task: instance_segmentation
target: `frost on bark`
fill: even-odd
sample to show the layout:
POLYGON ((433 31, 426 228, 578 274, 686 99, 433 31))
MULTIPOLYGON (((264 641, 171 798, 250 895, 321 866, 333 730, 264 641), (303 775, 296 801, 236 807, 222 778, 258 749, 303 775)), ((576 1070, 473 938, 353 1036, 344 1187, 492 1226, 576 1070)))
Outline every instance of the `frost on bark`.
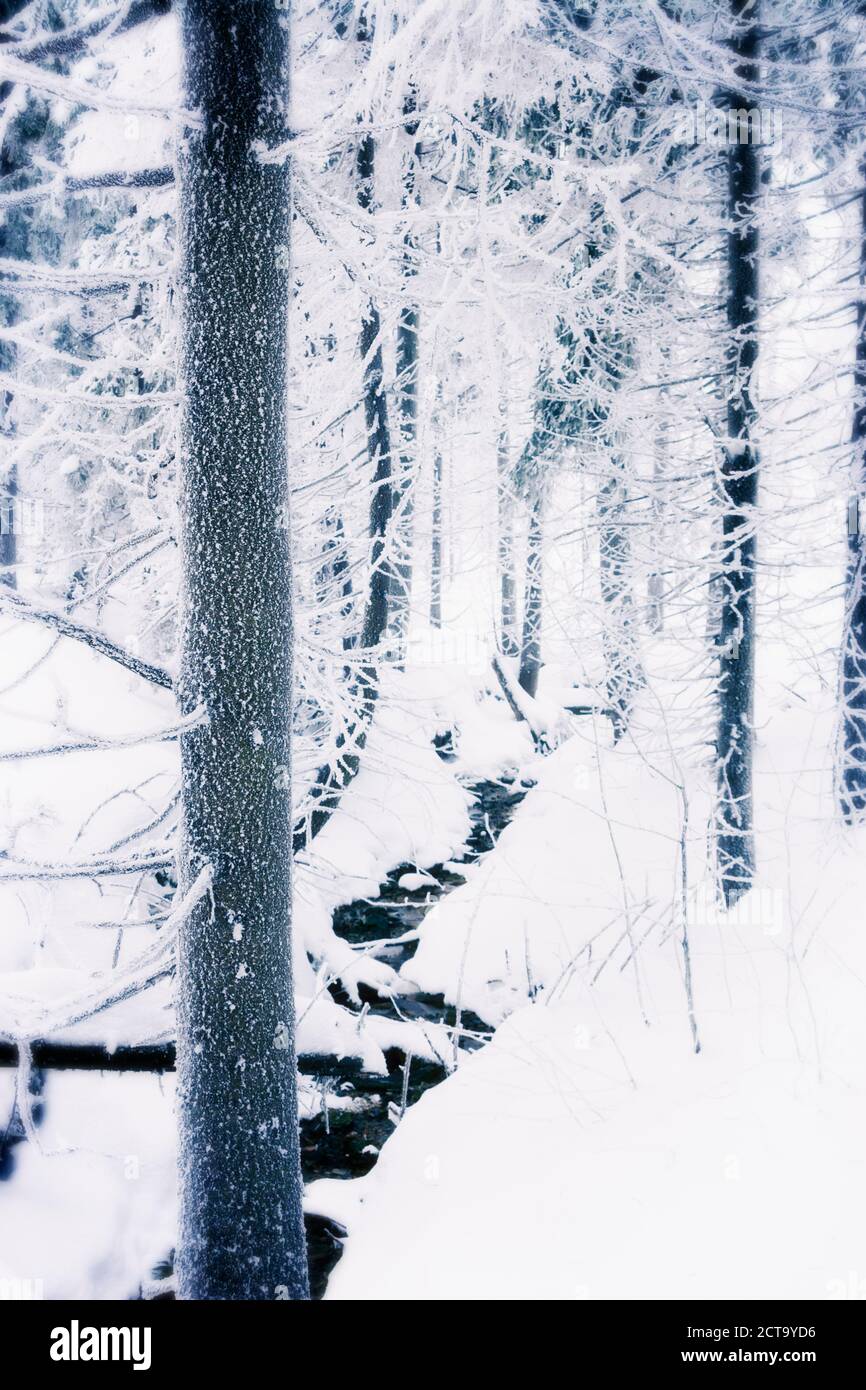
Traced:
POLYGON ((614 455, 610 461, 610 474, 599 486, 596 500, 599 534, 599 561, 600 589, 605 612, 602 640, 606 669, 605 685, 614 739, 617 743, 628 731, 635 695, 644 680, 637 640, 637 614, 633 591, 631 549, 628 526, 628 493, 622 460, 614 455))
MULTIPOLYGON (((727 441, 721 465, 722 520, 719 715, 717 742, 718 775, 716 840, 718 889, 729 906, 751 887, 755 864, 752 781, 754 690, 754 619, 756 546, 754 520, 758 483, 758 456, 753 436, 756 414, 753 380, 758 359, 759 232, 757 218, 760 189, 760 152, 745 131, 746 138, 728 145, 727 315, 729 332, 729 389, 727 411, 727 441)), ((751 85, 758 81, 759 11, 756 0, 731 0, 737 74, 751 85)), ((750 97, 733 94, 726 99, 733 110, 749 108, 750 97)))
MULTIPOLYGON (((30 99, 21 114, 9 117, 6 108, 16 93, 13 83, 0 83, 0 180, 5 188, 24 173, 31 161, 32 146, 44 132, 48 117, 47 103, 30 99)), ((14 461, 4 467, 0 463, 0 585, 14 589, 16 585, 17 542, 16 533, 16 504, 18 496, 18 473, 14 461)), ((30 260, 35 233, 27 209, 12 209, 7 211, 0 222, 0 257, 30 260)), ((14 434, 12 392, 7 388, 0 388, 0 439, 14 434)), ((0 327, 8 328, 15 324, 19 315, 19 306, 14 295, 5 291, 0 296, 0 327)), ((14 370, 16 350, 12 341, 0 341, 0 371, 10 378, 14 370)), ((0 22, 8 23, 27 7, 22 0, 0 0, 0 22)), ((0 34, 0 47, 7 38, 0 34)))
POLYGON ((532 697, 536 696, 541 660, 542 596, 543 553, 543 526, 542 521, 543 503, 540 496, 534 499, 530 508, 526 555, 523 625, 518 682, 522 689, 532 697))
MULTIPOLYGON (((376 302, 370 297, 362 312, 359 350, 363 367, 363 409, 367 448, 373 476, 369 518, 370 574, 359 642, 351 644, 358 653, 357 663, 348 672, 356 716, 335 737, 333 755, 319 767, 310 790, 310 811, 293 826, 293 853, 303 852, 336 812, 343 793, 360 769, 360 755, 363 751, 379 695, 379 666, 399 578, 393 555, 393 529, 397 499, 394 480, 390 425, 385 387, 381 316, 376 302)), ((359 139, 356 158, 357 199, 360 209, 368 214, 375 208, 375 137, 368 132, 359 139)), ((364 14, 360 15, 357 39, 366 45, 370 42, 364 14)))
MULTIPOLYGON (((404 661, 409 626, 413 571, 414 494, 413 485, 417 466, 420 308, 409 293, 417 271, 415 238, 410 226, 403 239, 402 278, 404 301, 399 314, 396 336, 397 395, 400 443, 400 465, 396 499, 397 519, 393 540, 396 551, 392 582, 394 591, 392 610, 393 644, 399 661, 404 661)), ((404 128, 411 144, 405 158, 403 177, 403 207, 409 209, 418 203, 417 181, 422 149, 417 141, 418 122, 410 120, 404 128)), ((404 101, 404 114, 412 116, 418 103, 413 89, 404 101)))
POLYGON ((497 560, 500 619, 500 649, 504 656, 513 657, 519 655, 516 637, 516 592, 514 558, 514 517, 513 484, 510 463, 510 444, 505 412, 505 401, 500 402, 500 430, 497 443, 497 560))
MULTIPOLYGON (((348 673, 356 716, 336 734, 332 756, 319 767, 310 790, 310 809, 293 827, 293 850, 297 854, 306 850, 337 809, 344 792, 357 774, 379 695, 379 664, 384 655, 383 645, 390 632, 399 642, 406 623, 394 613, 402 613, 408 606, 407 578, 412 573, 402 565, 397 550, 401 483, 394 475, 391 429, 384 375, 383 332, 379 308, 371 296, 363 307, 359 345, 363 369, 363 412, 368 454, 373 476, 369 517, 370 575, 359 640, 351 644, 358 657, 348 673)), ((376 140, 369 131, 359 138, 356 157, 357 203, 363 213, 375 211, 376 140)), ((367 50, 372 37, 365 12, 360 12, 356 38, 367 50)), ((403 423, 415 428, 417 403, 413 388, 403 423)), ((417 336, 413 329, 411 336, 414 351, 417 336)))
POLYGON ((289 47, 287 14, 268 0, 187 0, 182 9, 186 106, 201 115, 202 125, 187 130, 179 157, 182 322, 181 536, 184 570, 182 653, 179 688, 183 714, 205 705, 210 721, 182 738, 183 836, 181 850, 181 892, 210 864, 214 887, 181 927, 178 958, 178 1043, 180 1166, 179 1296, 188 1299, 304 1299, 308 1288, 301 1204, 290 936, 291 874, 290 830, 291 584, 287 499, 286 391, 289 217, 289 179, 286 164, 261 162, 255 142, 272 148, 287 138, 289 47))
POLYGON ((442 553, 443 531, 443 489, 442 400, 443 394, 440 382, 436 392, 436 408, 433 421, 434 435, 431 488, 430 608, 429 613, 430 627, 438 629, 442 627, 442 553))
POLYGON ((863 533, 866 522, 866 354, 866 168, 865 160, 861 165, 861 235, 854 382, 855 399, 852 438, 854 449, 855 490, 848 504, 848 560, 845 629, 843 639, 841 695, 841 735, 839 793, 842 815, 850 822, 860 821, 866 812, 866 538, 863 533))

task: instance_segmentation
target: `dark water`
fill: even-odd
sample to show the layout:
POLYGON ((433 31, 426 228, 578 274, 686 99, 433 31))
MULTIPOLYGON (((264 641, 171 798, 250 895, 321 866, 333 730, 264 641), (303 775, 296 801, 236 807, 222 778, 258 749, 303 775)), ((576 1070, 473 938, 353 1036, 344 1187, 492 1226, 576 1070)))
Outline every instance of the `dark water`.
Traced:
MULTIPOLYGON (((306 1183, 322 1177, 345 1179, 366 1175, 376 1163, 379 1149, 393 1131, 403 1109, 445 1078, 446 1068, 417 1059, 406 1059, 401 1051, 386 1054, 388 1077, 354 1077, 337 1084, 338 1093, 360 1100, 363 1110, 326 1110, 301 1124, 302 1168, 306 1183)), ((465 880, 458 871, 438 866, 427 871, 437 882, 410 893, 397 885, 401 875, 414 870, 414 865, 401 865, 388 876, 375 902, 357 901, 336 911, 333 924, 337 934, 356 946, 398 937, 417 927, 434 904, 465 880)), ((473 829, 460 863, 470 864, 490 850, 525 793, 527 787, 484 781, 470 788, 476 799, 471 811, 473 829)), ((343 1229, 321 1217, 306 1218, 312 1297, 322 1298, 329 1275, 342 1254, 343 1229)), ((454 1026, 455 1010, 440 997, 417 995, 398 998, 399 1017, 454 1026)), ((490 1034, 487 1024, 462 1008, 459 1047, 469 1049, 481 1046, 490 1034)), ((401 943, 380 948, 376 955, 398 969, 414 954, 417 942, 401 943)), ((362 987, 360 996, 372 1014, 398 1018, 391 1002, 362 987)), ((339 1003, 349 1002, 337 985, 330 990, 339 1003)))
MULTIPOLYGON (((319 1115, 301 1122, 301 1158, 305 1183, 324 1177, 347 1180, 369 1173, 404 1110, 448 1074, 443 1066, 417 1058, 406 1058, 400 1049, 386 1052, 387 1076, 371 1076, 360 1071, 357 1062, 328 1058, 302 1059, 302 1070, 314 1073, 324 1096, 341 1096, 357 1103, 355 1108, 342 1109, 324 1104, 319 1115)), ((451 867, 437 866, 427 871, 436 882, 411 893, 397 885, 402 874, 415 871, 415 865, 400 865, 387 878, 376 901, 360 900, 339 909, 334 916, 335 932, 353 945, 364 946, 375 940, 383 943, 375 954, 397 969, 413 956, 417 943, 395 940, 418 926, 435 903, 465 881, 458 864, 471 864, 490 850, 526 792, 526 786, 485 781, 469 787, 476 800, 471 808, 472 832, 460 860, 451 867)), ((316 1216, 306 1218, 312 1297, 321 1299, 330 1273, 341 1256, 344 1231, 332 1221, 316 1216)), ((455 1026, 455 1009, 438 996, 399 996, 397 1006, 362 985, 360 995, 369 1014, 455 1026)), ((14 1177, 16 1146, 25 1141, 24 1128, 15 1108, 5 1123, 0 1118, 0 1182, 14 1177)), ((465 1050, 482 1046, 489 1036, 489 1028, 469 1011, 461 1009, 459 1046, 465 1050)), ((43 1072, 33 1071, 30 1086, 34 1101, 32 1117, 38 1125, 43 1116, 43 1072)), ((173 1271, 173 1251, 150 1273, 153 1280, 166 1279, 173 1271)), ((351 1004, 339 985, 333 984, 330 990, 337 1003, 351 1004)))

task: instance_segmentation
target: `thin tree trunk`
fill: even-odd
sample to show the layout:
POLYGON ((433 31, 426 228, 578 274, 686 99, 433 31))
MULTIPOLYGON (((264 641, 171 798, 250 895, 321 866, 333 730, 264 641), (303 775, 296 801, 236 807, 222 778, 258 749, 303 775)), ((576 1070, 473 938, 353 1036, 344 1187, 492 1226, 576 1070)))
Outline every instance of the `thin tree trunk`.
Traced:
MULTIPOLYGON (((16 589, 17 538, 16 534, 17 516, 17 470, 13 464, 6 475, 5 483, 1 484, 0 501, 0 584, 9 589, 16 589)), ((6 434, 0 418, 0 439, 6 434)), ((5 393, 7 405, 9 401, 9 393, 5 393)))
MULTIPOLYGON (((859 274, 860 296, 858 301, 854 380, 855 401, 852 436, 857 474, 856 491, 848 503, 848 559, 845 630, 843 640, 841 696, 842 743, 839 794, 842 813, 848 822, 860 821, 866 812, 866 536, 863 531, 866 524, 866 298, 866 194, 861 195, 861 233, 859 274)), ((866 191, 866 164, 861 164, 861 180, 866 191)))
POLYGON ((628 497, 622 460, 614 456, 610 475, 598 489, 596 506, 599 528, 600 589, 605 612, 602 640, 605 661, 607 699, 615 743, 627 732, 636 691, 644 681, 637 648, 637 626, 631 574, 631 548, 628 529, 627 510, 628 497))
POLYGON ((443 460, 441 435, 442 423, 442 387, 440 382, 437 388, 437 407, 434 419, 434 442, 432 476, 431 537, 430 618, 430 626, 437 629, 442 627, 442 540, 443 518, 442 510, 443 460))
MULTIPOLYGON (((377 305, 370 298, 363 309, 359 346, 363 367, 363 405, 368 455, 373 472, 373 488, 369 515, 370 575, 359 643, 350 645, 372 654, 350 670, 350 694, 356 702, 357 716, 336 737, 333 757, 319 767, 310 790, 311 810, 293 826, 293 853, 302 853, 321 831, 339 806, 343 792, 356 776, 379 694, 378 663, 384 654, 380 649, 388 632, 395 603, 401 596, 401 578, 395 558, 394 520, 398 498, 393 475, 391 434, 384 377, 381 319, 377 305)), ((371 212, 375 205, 375 138, 370 132, 361 136, 356 154, 357 202, 363 212, 371 212)), ((370 41, 366 17, 362 12, 358 23, 357 40, 365 45, 370 41)))
MULTIPOLYGON (((752 884, 755 860, 753 825, 754 624, 756 547, 754 519, 758 485, 758 458, 753 436, 756 413, 753 391, 758 354, 759 235, 757 217, 760 189, 760 153, 748 139, 730 144, 727 157, 729 214, 727 315, 730 336, 729 367, 731 378, 727 412, 727 441, 721 469, 723 508, 721 572, 722 592, 718 738, 717 870, 720 894, 730 907, 752 884)), ((738 60, 738 75, 753 84, 759 78, 759 6, 756 0, 730 0, 735 30, 732 46, 738 60), (745 14, 749 19, 745 28, 739 23, 745 14)), ((729 99, 736 110, 749 106, 748 99, 735 94, 729 99)))
MULTIPOLYGON (((16 535, 18 483, 17 470, 13 462, 0 482, 0 585, 13 589, 17 588, 16 567, 18 556, 16 535)), ((0 152, 0 178, 5 179, 25 165, 19 140, 14 141, 20 148, 10 150, 9 129, 0 152)), ((7 213, 0 223, 0 256, 7 256, 14 238, 13 224, 17 221, 18 239, 20 243, 21 219, 7 213)), ((0 326, 9 327, 17 321, 19 303, 5 291, 0 297, 0 326)), ((9 437, 14 431, 8 422, 14 397, 11 392, 4 389, 0 394, 0 438, 9 437)), ((0 340, 0 369, 10 378, 13 374, 17 354, 13 343, 0 340)), ((26 8, 26 0, 0 0, 0 22, 8 22, 26 8)), ((4 82, 0 86, 0 117, 7 101, 11 99, 15 90, 13 84, 4 82)), ((9 40, 0 35, 0 46, 9 40)), ((12 128, 18 136, 13 119, 12 128)))
MULTIPOLYGON (((664 629, 664 567, 666 563, 665 510, 663 494, 668 453, 668 431, 666 419, 662 416, 658 422, 655 439, 653 466, 653 498, 650 512, 652 531, 648 541, 660 568, 654 568, 647 579, 647 625, 650 632, 660 634, 664 629)), ((663 411, 667 405, 667 395, 663 390, 660 394, 660 407, 663 411)))
MULTIPOLYGON (((415 239, 411 228, 404 234, 402 276, 404 301, 399 314, 396 338, 397 396, 400 445, 400 465, 396 503, 398 514, 394 537, 396 552, 393 574, 392 622, 395 652, 399 661, 404 661, 410 617, 413 568, 412 558, 414 507, 413 487, 417 463, 420 309, 409 298, 410 285, 417 272, 415 239)), ((403 207, 409 210, 417 204, 417 176, 421 149, 414 139, 418 130, 418 121, 411 121, 404 127, 413 143, 407 156, 404 174, 403 207)), ((415 111, 416 101, 413 93, 406 98, 404 113, 410 115, 415 111)))
POLYGON ((289 51, 287 15, 268 0, 187 0, 182 10, 186 106, 201 114, 203 125, 187 130, 180 157, 180 225, 182 305, 181 537, 184 580, 180 701, 184 715, 205 704, 210 720, 182 738, 183 839, 181 849, 181 892, 209 865, 213 890, 181 927, 178 954, 178 1057, 180 1152, 180 1226, 177 1271, 179 1296, 186 1299, 302 1299, 308 1296, 299 1159, 291 954, 290 757, 292 640, 286 413, 289 210, 289 177, 286 163, 264 164, 254 151, 257 141, 274 148, 288 137, 289 51))
MULTIPOLYGON (((387 551, 396 499, 392 475, 391 437, 384 383, 384 371, 380 314, 375 303, 369 299, 363 314, 360 339, 360 351, 364 365, 363 398, 368 453, 373 470, 373 492, 370 511, 371 561, 372 568, 360 644, 365 648, 378 647, 389 625, 389 598, 395 587, 394 567, 387 551)), ((357 156, 358 204, 367 213, 374 207, 375 139, 370 133, 360 139, 357 156)))
POLYGON ((332 572, 335 585, 339 585, 341 597, 343 601, 340 611, 340 615, 343 626, 342 645, 344 651, 352 650, 356 642, 356 634, 352 631, 350 626, 354 612, 353 589, 348 552, 342 513, 338 511, 336 519, 336 530, 335 553, 332 572))
POLYGON ((523 627, 518 681, 520 686, 529 696, 536 697, 541 660, 543 550, 542 499, 538 497, 531 503, 527 543, 523 627))
MULTIPOLYGON (((513 657, 518 656, 516 606, 516 590, 514 560, 514 507, 508 430, 503 417, 497 444, 497 512, 498 516, 497 561, 499 577, 500 631, 500 649, 503 655, 513 657)), ((501 405, 501 413, 504 418, 504 401, 501 405)))

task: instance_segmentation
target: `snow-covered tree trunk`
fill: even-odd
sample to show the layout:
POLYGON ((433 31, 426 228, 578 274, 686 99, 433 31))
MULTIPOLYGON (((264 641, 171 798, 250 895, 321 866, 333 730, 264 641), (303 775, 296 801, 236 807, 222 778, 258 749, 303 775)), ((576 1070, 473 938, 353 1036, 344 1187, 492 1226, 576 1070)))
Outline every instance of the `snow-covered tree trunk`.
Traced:
MULTIPOLYGON (((516 593, 514 559, 514 517, 513 484, 510 463, 509 435, 505 419, 501 418, 497 445, 497 559, 500 615, 500 649, 505 656, 514 657, 519 653, 516 637, 516 593)), ((500 408, 500 413, 504 418, 504 401, 500 408)))
POLYGON ((433 418, 434 445, 433 450, 431 488, 430 602, 429 619, 431 627, 439 629, 442 625, 442 579, 443 575, 442 558, 443 532, 443 480, 444 464, 442 448, 443 410, 443 392, 441 381, 436 388, 436 407, 433 418))
POLYGON ((530 505, 526 555, 523 624, 518 681, 522 689, 532 697, 536 696, 541 661, 543 545, 543 500, 538 495, 530 505))
POLYGON ((190 1299, 306 1298, 308 1286, 301 1202, 291 959, 290 747, 292 643, 286 412, 289 209, 289 176, 285 163, 263 163, 259 146, 275 147, 287 138, 289 43, 287 13, 269 0, 186 0, 182 8, 186 105, 202 122, 188 129, 180 152, 180 285, 182 300, 181 534, 184 582, 180 700, 183 714, 205 705, 209 723, 182 738, 183 831, 180 892, 209 865, 213 892, 193 910, 181 929, 178 964, 178 1046, 180 1157, 179 1297, 190 1299))
MULTIPOLYGON (((371 574, 360 645, 365 648, 378 647, 388 627, 390 606, 389 597, 393 589, 392 562, 388 552, 395 503, 390 428, 385 390, 381 319, 377 305, 371 298, 364 308, 360 339, 360 349, 364 370, 363 401, 368 453, 373 470, 373 491, 370 510, 371 574)), ((369 211, 374 207, 375 139, 370 133, 360 139, 357 156, 358 202, 363 211, 369 211)))
MULTIPOLYGON (((754 525, 758 485, 758 457, 754 439, 755 418, 754 377, 758 359, 759 235, 757 215, 760 193, 760 152, 748 129, 728 149, 727 318, 730 338, 727 436, 720 472, 723 507, 721 568, 722 582, 718 737, 717 872, 721 895, 730 906, 750 887, 754 870, 753 801, 754 621, 756 545, 754 525)), ((757 83, 760 15, 757 0, 731 0, 733 27, 732 48, 738 60, 737 73, 749 84, 757 83)), ((751 106, 750 97, 732 94, 729 100, 736 111, 751 106)))
POLYGON ((622 460, 614 455, 611 460, 611 473, 598 488, 596 503, 599 532, 599 563, 601 595, 605 611, 602 641, 605 659, 607 697, 614 737, 617 742, 628 729, 635 693, 644 680, 637 645, 637 614, 634 600, 628 514, 628 495, 622 460))
MULTIPOLYGON (((0 584, 8 588, 16 588, 16 563, 18 558, 16 532, 17 521, 18 473, 14 461, 0 471, 0 584)), ((25 122, 7 116, 6 105, 14 99, 16 90, 13 84, 5 82, 0 85, 0 125, 5 135, 0 141, 0 180, 16 173, 27 163, 22 151, 27 142, 18 128, 25 122)), ((28 241, 26 209, 24 216, 8 211, 0 223, 0 257, 26 254, 28 241)), ((15 433, 10 423, 14 396, 7 388, 0 391, 0 438, 15 433)), ((14 296, 5 292, 0 295, 0 326, 8 327, 14 324, 18 315, 18 307, 14 296)), ((14 344, 0 340, 0 372, 12 377, 16 355, 14 344)), ((7 23, 26 7, 22 0, 0 1, 0 22, 7 23)), ((5 42, 4 36, 0 35, 0 46, 5 42)))
MULTIPOLYGON (((401 307, 398 319, 396 341, 397 396, 400 438, 400 470, 397 491, 398 522, 393 541, 397 551, 394 567, 392 612, 394 647, 400 661, 404 660, 409 624, 413 573, 414 485, 417 467, 420 309, 409 293, 417 271, 415 238, 411 228, 404 234, 403 247, 402 284, 405 301, 401 307)), ((409 210, 418 203, 417 177, 420 158, 420 146, 416 141, 418 122, 410 120, 405 129, 410 141, 403 176, 403 205, 409 210)), ((411 115, 417 105, 414 91, 408 95, 404 104, 405 113, 411 115)))
POLYGON ((852 437, 854 452, 855 489, 848 506, 848 562, 845 629, 843 637, 841 697, 842 703, 839 793, 842 813, 849 822, 860 820, 866 811, 866 533, 866 357, 866 196, 866 164, 861 164, 861 234, 854 381, 855 398, 852 437))
MULTIPOLYGON (((372 296, 363 305, 359 345, 363 374, 362 401, 368 457, 372 471, 372 489, 369 513, 370 571, 359 639, 350 643, 351 650, 359 649, 359 664, 349 669, 350 690, 358 716, 337 732, 330 758, 318 768, 311 790, 312 810, 293 827, 293 851, 302 852, 329 821, 339 804, 344 791, 360 770, 360 758, 379 695, 379 664, 383 657, 382 645, 389 628, 400 583, 394 552, 394 524, 398 493, 395 485, 390 423, 384 377, 383 331, 380 311, 372 296)), ((363 213, 375 210, 376 141, 369 131, 359 138, 355 163, 357 203, 363 213)), ((366 52, 371 40, 365 12, 360 13, 356 36, 366 52)))

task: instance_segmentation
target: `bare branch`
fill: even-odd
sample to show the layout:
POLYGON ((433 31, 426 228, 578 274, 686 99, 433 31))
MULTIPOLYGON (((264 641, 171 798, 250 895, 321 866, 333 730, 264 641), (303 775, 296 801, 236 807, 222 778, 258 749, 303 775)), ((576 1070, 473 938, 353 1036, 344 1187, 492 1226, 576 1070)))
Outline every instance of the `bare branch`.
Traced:
POLYGON ((24 621, 35 621, 52 628, 61 635, 83 643, 129 670, 156 685, 171 690, 173 686, 173 677, 168 670, 145 661, 113 642, 98 630, 73 622, 62 614, 46 609, 40 609, 7 592, 0 594, 0 612, 4 609, 11 615, 24 621))

